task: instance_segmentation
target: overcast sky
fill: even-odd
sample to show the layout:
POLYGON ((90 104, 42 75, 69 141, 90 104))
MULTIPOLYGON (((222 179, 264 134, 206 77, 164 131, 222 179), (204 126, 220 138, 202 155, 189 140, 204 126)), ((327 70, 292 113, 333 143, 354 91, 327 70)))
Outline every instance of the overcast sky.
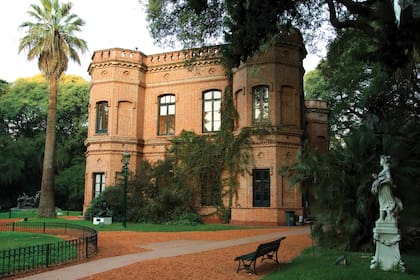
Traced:
MULTIPOLYGON (((72 11, 86 22, 77 36, 87 41, 89 50, 81 58, 81 65, 71 62, 66 73, 79 75, 90 81, 87 71, 93 52, 97 50, 118 47, 130 49, 136 48, 146 54, 154 54, 170 50, 156 47, 148 32, 146 26, 145 7, 136 0, 71 0, 73 7, 72 11)), ((17 27, 25 21, 33 21, 28 15, 29 5, 33 3, 39 5, 39 0, 0 0, 0 27, 1 32, 0 55, 0 79, 12 82, 20 77, 30 77, 39 73, 36 61, 27 62, 25 51, 18 54, 18 47, 20 39, 24 36, 23 32, 17 27)), ((320 58, 308 55, 304 62, 306 71, 312 70, 320 58)))

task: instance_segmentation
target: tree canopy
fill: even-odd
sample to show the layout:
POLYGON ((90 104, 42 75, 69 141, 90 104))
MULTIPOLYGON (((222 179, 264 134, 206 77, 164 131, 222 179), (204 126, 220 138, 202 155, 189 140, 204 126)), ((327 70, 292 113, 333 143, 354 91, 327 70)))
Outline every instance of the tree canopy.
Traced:
POLYGON ((373 180, 370 174, 378 172, 379 154, 390 155, 392 159, 391 174, 398 188, 393 191, 403 201, 404 209, 401 214, 400 225, 402 229, 404 245, 411 247, 415 245, 414 239, 407 234, 408 226, 419 226, 420 218, 415 210, 417 203, 413 197, 418 197, 420 193, 420 186, 418 182, 419 148, 417 141, 419 130, 419 81, 416 66, 410 63, 392 73, 384 70, 379 63, 366 57, 365 52, 373 47, 369 36, 359 31, 350 29, 340 32, 337 37, 329 46, 327 56, 313 72, 308 73, 305 79, 305 93, 308 98, 323 99, 328 101, 330 110, 329 123, 333 140, 328 154, 318 155, 303 153, 298 164, 290 168, 296 182, 306 182, 307 191, 317 198, 312 204, 318 218, 315 230, 320 241, 344 245, 349 249, 358 249, 370 241, 373 224, 377 217, 377 206, 369 188, 373 180), (325 232, 321 229, 326 225, 331 226, 331 231, 325 232), (374 115, 378 123, 371 123, 374 115))
POLYGON ((418 59, 420 32, 418 27, 420 17, 418 13, 419 5, 418 1, 406 1, 404 5, 400 7, 401 12, 394 10, 394 0, 371 0, 361 1, 339 0, 289 0, 285 1, 259 0, 183 0, 179 1, 167 0, 149 0, 147 7, 149 28, 154 38, 163 44, 170 42, 179 41, 187 47, 194 46, 198 47, 218 42, 229 43, 228 55, 232 60, 232 65, 235 66, 249 57, 264 43, 268 43, 281 33, 288 32, 291 25, 300 29, 306 39, 306 43, 311 43, 320 38, 322 31, 319 27, 327 21, 336 29, 352 29, 361 31, 372 39, 372 47, 369 53, 371 58, 381 62, 388 68, 393 69, 401 67, 414 60, 418 59))
MULTIPOLYGON (((0 161, 0 167, 4 175, 0 177, 0 188, 2 195, 0 202, 1 207, 15 207, 16 197, 24 192, 31 196, 40 189, 42 160, 45 138, 47 106, 48 100, 48 87, 45 79, 41 74, 30 78, 19 79, 9 84, 4 94, 0 95, 0 158, 8 160, 0 161)), ((83 201, 84 177, 84 140, 87 134, 87 116, 89 83, 79 76, 63 76, 60 82, 57 129, 57 146, 58 152, 55 161, 57 180, 57 190, 56 194, 57 206, 69 209, 81 209, 83 201)))

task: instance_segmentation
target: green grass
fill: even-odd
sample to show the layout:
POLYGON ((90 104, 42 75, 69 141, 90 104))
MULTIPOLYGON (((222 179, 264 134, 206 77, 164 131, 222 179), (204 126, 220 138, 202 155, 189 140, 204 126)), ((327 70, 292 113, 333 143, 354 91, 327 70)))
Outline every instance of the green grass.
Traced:
POLYGON ((27 270, 52 264, 60 263, 72 260, 77 258, 78 248, 73 242, 65 242, 61 239, 55 236, 43 234, 38 234, 22 232, 0 232, 0 276, 5 275, 12 274, 19 271, 27 270))
MULTIPOLYGON (((93 225, 92 220, 68 220, 60 218, 62 216, 58 214, 56 219, 45 219, 37 217, 37 211, 32 210, 30 211, 12 211, 12 218, 28 218, 28 222, 49 222, 58 223, 56 222, 71 223, 86 226, 93 228, 99 231, 119 231, 124 230, 131 231, 156 232, 173 232, 196 231, 218 231, 223 230, 246 229, 254 229, 258 227, 242 226, 234 226, 226 224, 197 224, 193 225, 173 224, 154 224, 132 223, 127 223, 127 229, 122 229, 122 222, 114 222, 110 225, 93 225)), ((64 210, 60 212, 67 216, 80 216, 82 212, 76 211, 70 211, 64 210)), ((0 213, 0 219, 9 219, 9 212, 5 213, 0 213)))
MULTIPOLYGON (((0 219, 19 218, 36 218, 38 214, 38 210, 27 209, 29 210, 21 210, 17 211, 13 210, 10 212, 0 212, 0 219)), ((57 212, 57 217, 64 216, 79 216, 81 215, 81 211, 61 210, 57 212)))
POLYGON ((281 265, 279 269, 262 279, 267 280, 310 280, 314 279, 331 280, 354 280, 358 279, 369 280, 409 280, 420 279, 420 254, 402 254, 402 258, 406 265, 408 272, 404 273, 398 272, 386 272, 379 270, 372 270, 369 268, 372 254, 366 254, 354 252, 345 252, 337 250, 317 248, 313 251, 312 249, 307 249, 290 263, 281 265), (348 265, 336 265, 334 260, 343 255, 347 256, 348 265))
POLYGON ((157 224, 135 223, 127 223, 126 229, 123 229, 121 222, 114 222, 109 225, 93 225, 92 220, 68 220, 59 218, 53 219, 30 218, 27 223, 34 222, 59 223, 68 223, 80 225, 85 226, 96 229, 98 231, 123 231, 121 230, 130 231, 155 232, 174 232, 197 231, 218 231, 223 230, 246 229, 254 229, 259 227, 241 226, 234 226, 226 224, 196 224, 192 225, 176 224, 157 224))
POLYGON ((11 249, 22 247, 26 247, 62 241, 62 239, 52 235, 41 234, 37 234, 24 232, 0 232, 0 250, 11 249))

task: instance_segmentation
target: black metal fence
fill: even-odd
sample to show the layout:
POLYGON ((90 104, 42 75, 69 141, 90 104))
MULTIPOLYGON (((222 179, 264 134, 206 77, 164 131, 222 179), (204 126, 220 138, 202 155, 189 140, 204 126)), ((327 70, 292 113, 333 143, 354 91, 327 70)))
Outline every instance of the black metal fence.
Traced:
POLYGON ((11 275, 16 273, 60 264, 89 257, 97 253, 97 230, 88 227, 66 223, 55 223, 17 222, 15 223, 0 223, 0 231, 40 233, 44 234, 59 235, 67 239, 59 242, 20 248, 3 250, 0 251, 0 277, 11 275))

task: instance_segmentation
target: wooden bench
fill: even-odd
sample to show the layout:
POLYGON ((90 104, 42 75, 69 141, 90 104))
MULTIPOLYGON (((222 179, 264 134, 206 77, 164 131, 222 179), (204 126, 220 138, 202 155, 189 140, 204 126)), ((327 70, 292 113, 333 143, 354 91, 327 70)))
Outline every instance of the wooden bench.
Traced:
POLYGON ((255 266, 256 264, 256 260, 260 257, 262 257, 261 263, 266 259, 272 260, 279 265, 278 256, 277 258, 279 248, 282 240, 283 240, 287 237, 282 237, 278 239, 270 242, 260 244, 255 251, 235 258, 235 261, 239 261, 238 262, 237 274, 240 270, 247 269, 248 273, 252 273, 257 274, 255 266))

